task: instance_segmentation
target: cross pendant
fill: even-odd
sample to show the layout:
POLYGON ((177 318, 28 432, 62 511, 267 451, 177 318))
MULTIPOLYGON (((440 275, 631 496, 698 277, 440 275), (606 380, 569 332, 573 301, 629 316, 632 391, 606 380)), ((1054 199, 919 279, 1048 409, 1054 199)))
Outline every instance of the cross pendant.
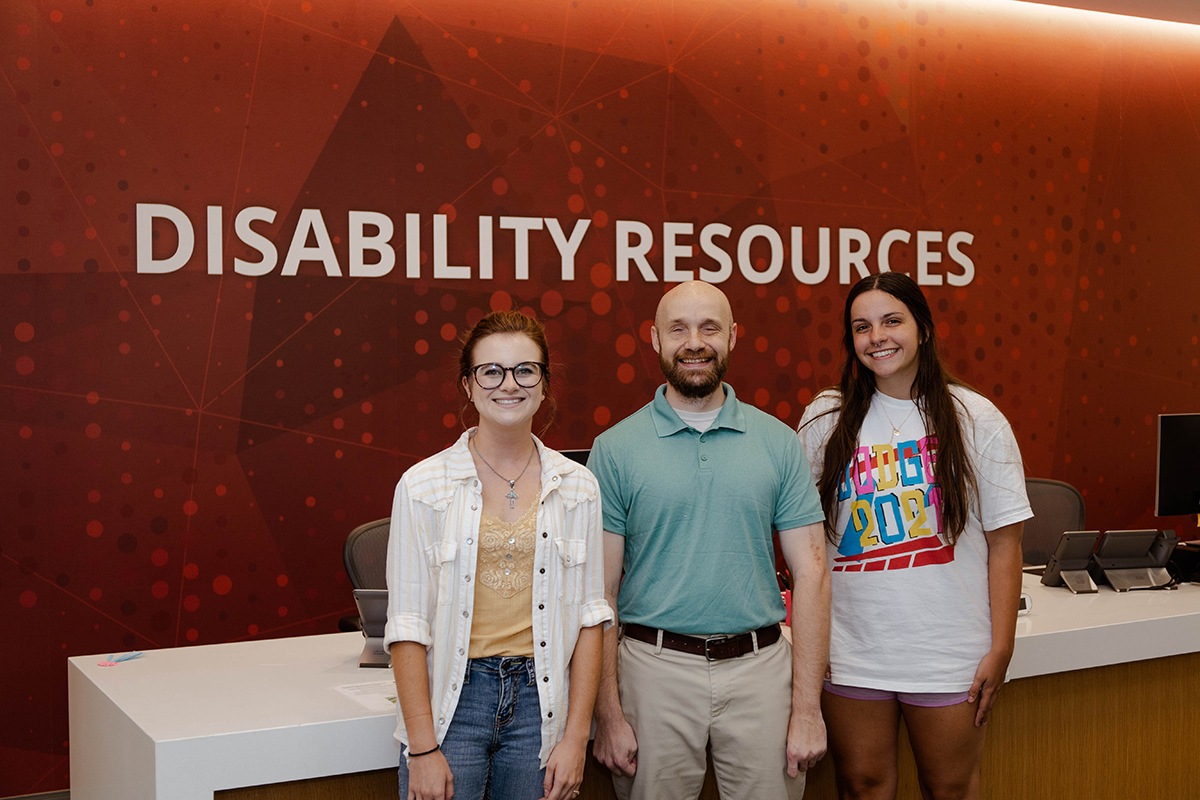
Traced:
POLYGON ((509 481, 509 490, 506 496, 509 501, 509 505, 510 509, 514 509, 516 500, 519 496, 515 491, 515 481, 509 481))

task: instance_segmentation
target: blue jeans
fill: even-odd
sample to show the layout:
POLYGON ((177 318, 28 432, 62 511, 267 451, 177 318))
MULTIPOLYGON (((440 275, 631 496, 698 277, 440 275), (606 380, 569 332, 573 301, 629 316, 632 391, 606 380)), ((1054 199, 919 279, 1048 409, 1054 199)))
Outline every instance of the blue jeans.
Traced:
MULTIPOLYGON (((543 797, 545 772, 539 765, 541 742, 540 708, 533 658, 496 656, 469 660, 458 704, 441 746, 453 776, 455 800, 537 800, 543 797)), ((408 769, 403 754, 399 766, 399 799, 406 800, 408 792, 408 769)))

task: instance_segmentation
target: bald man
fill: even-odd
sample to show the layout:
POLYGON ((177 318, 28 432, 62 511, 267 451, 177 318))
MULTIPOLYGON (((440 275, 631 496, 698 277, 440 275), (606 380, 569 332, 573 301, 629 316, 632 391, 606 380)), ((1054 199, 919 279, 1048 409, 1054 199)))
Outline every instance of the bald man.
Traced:
POLYGON ((648 404, 597 438, 588 465, 600 482, 603 504, 606 596, 621 625, 606 632, 594 753, 613 772, 615 789, 622 800, 694 800, 702 787, 709 745, 721 797, 766 800, 802 797, 805 771, 823 757, 827 739, 818 701, 828 656, 829 598, 821 509, 807 460, 790 426, 741 401, 723 380, 738 335, 727 296, 709 284, 691 281, 666 292, 658 307, 650 338, 667 381, 648 404), (791 644, 779 634, 785 612, 775 573, 772 531, 777 529, 794 584, 791 644))

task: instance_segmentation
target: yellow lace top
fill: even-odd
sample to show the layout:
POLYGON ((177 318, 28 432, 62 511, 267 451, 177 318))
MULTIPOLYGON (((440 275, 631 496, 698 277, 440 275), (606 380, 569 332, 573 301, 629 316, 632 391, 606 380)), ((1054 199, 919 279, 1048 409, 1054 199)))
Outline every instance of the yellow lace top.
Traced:
POLYGON ((481 518, 474 602, 474 619, 471 626, 469 658, 494 656, 530 656, 534 655, 532 621, 532 590, 538 502, 533 502, 517 521, 508 523, 485 513, 481 518))

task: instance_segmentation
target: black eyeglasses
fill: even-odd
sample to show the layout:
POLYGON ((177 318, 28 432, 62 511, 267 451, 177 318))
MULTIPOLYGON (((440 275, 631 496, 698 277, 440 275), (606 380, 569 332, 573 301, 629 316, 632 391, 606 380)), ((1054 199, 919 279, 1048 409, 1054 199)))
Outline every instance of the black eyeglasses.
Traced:
POLYGON ((497 389, 504 382, 506 374, 511 372, 517 385, 523 388, 532 388, 538 385, 543 379, 546 369, 544 364, 536 362, 521 362, 509 368, 496 363, 486 363, 473 367, 471 371, 477 384, 485 390, 497 389))

